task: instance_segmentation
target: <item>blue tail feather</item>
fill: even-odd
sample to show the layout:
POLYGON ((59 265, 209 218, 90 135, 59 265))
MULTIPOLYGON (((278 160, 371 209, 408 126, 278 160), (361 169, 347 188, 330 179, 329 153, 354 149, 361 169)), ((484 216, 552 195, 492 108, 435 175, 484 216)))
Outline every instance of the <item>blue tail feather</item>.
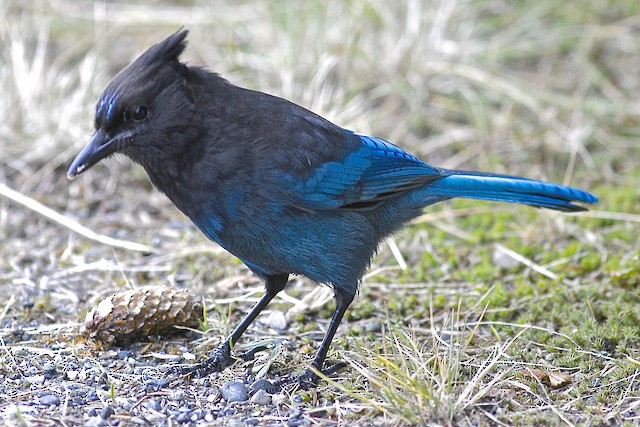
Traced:
POLYGON ((587 209, 570 202, 598 203, 597 197, 587 192, 562 185, 529 179, 504 175, 486 174, 476 172, 448 171, 452 174, 431 183, 427 187, 430 195, 453 198, 457 197, 525 204, 533 206, 571 212, 582 211, 587 209))

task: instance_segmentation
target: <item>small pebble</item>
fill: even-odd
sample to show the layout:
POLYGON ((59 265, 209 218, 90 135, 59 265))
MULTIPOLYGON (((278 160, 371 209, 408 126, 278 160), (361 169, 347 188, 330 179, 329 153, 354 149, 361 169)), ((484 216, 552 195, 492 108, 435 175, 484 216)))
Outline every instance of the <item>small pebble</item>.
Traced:
POLYGON ((267 405, 271 404, 272 400, 271 396, 263 389, 260 389, 251 397, 250 401, 255 404, 262 405, 267 405))
POLYGON ((28 383, 37 385, 42 384, 45 382, 45 376, 43 375, 35 375, 25 378, 25 379, 28 383))
POLYGON ((66 376, 68 380, 73 381, 75 381, 78 377, 79 372, 75 370, 70 370, 66 372, 66 376))
POLYGON ((372 321, 365 323, 364 327, 365 331, 370 332, 377 332, 381 330, 382 328, 380 322, 372 321))
POLYGON ((169 385, 170 381, 168 378, 162 377, 163 378, 158 378, 156 381, 159 387, 162 388, 166 387, 169 385))
POLYGON ((205 414, 203 410, 199 408, 195 410, 194 410, 191 417, 191 420, 195 422, 196 421, 200 419, 203 419, 205 414))
POLYGON ((278 310, 272 310, 268 315, 260 317, 260 322, 265 325, 279 331, 285 330, 287 321, 283 312, 278 310))
POLYGON ((277 393, 279 394, 274 394, 272 397, 272 402, 277 406, 284 403, 288 400, 287 396, 282 393, 277 393))
POLYGON ((244 420, 245 424, 250 425, 255 425, 259 424, 260 420, 259 418, 255 417, 250 417, 244 420))
POLYGON ((497 267, 505 269, 511 269, 516 267, 520 265, 520 262, 516 260, 512 257, 500 250, 495 249, 492 255, 493 264, 497 267))
POLYGON ((132 355, 131 351, 125 350, 121 350, 117 352, 117 357, 121 360, 125 360, 132 356, 132 355))
POLYGON ((39 397, 39 400, 42 405, 49 406, 54 405, 58 405, 60 404, 60 400, 57 395, 51 394, 46 394, 39 397))
POLYGON ((77 407, 82 407, 86 405, 87 404, 86 399, 85 399, 81 397, 75 397, 71 398, 71 405, 77 407))
POLYGON ((273 384, 268 380, 264 379, 260 379, 255 381, 250 385, 250 389, 251 393, 255 393, 259 390, 263 390, 268 392, 273 390, 274 388, 273 384))
POLYGON ((158 399, 153 399, 143 402, 143 406, 149 409, 159 412, 162 410, 162 406, 160 400, 158 399))
POLYGON ((49 379, 54 378, 57 374, 57 369, 55 364, 50 362, 48 362, 43 365, 43 369, 45 378, 49 379))
POLYGON ((196 355, 192 353, 188 352, 184 352, 182 355, 182 358, 186 361, 192 361, 196 360, 196 355))
POLYGON ((109 406, 104 406, 100 414, 100 417, 103 419, 107 419, 116 412, 109 406))
POLYGON ((144 383, 147 392, 155 392, 167 386, 169 382, 168 379, 162 378, 161 379, 149 378, 144 383))
POLYGON ((108 425, 107 421, 97 416, 93 417, 91 417, 87 420, 86 420, 84 425, 87 427, 101 427, 106 426, 108 425))
POLYGON ((190 422, 190 413, 188 412, 183 412, 179 414, 176 419, 177 422, 182 424, 190 422))
POLYGON ((293 427, 306 426, 311 424, 311 420, 310 420, 306 418, 293 418, 295 419, 291 419, 287 420, 286 425, 289 427, 293 427))
POLYGON ((222 386, 221 391, 222 398, 228 402, 240 402, 248 400, 248 395, 246 386, 242 382, 236 381, 232 381, 227 383, 222 386))
POLYGON ((175 390, 171 395, 170 399, 177 402, 181 402, 181 401, 185 400, 185 394, 183 390, 175 390))
POLYGON ((201 387, 207 388, 211 387, 211 379, 208 377, 204 377, 202 378, 198 378, 192 379, 192 383, 196 384, 201 387))

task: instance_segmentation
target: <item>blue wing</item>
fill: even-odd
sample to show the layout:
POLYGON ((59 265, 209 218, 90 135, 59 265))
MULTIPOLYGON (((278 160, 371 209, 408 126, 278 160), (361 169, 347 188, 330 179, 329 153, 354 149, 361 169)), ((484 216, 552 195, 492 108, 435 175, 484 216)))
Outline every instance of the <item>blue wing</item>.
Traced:
MULTIPOLYGON (((512 176, 435 168, 388 142, 378 138, 345 131, 342 135, 351 146, 350 150, 336 158, 319 163, 303 178, 299 175, 289 177, 295 194, 293 202, 298 208, 312 210, 335 209, 370 209, 387 199, 420 188, 415 194, 416 205, 425 205, 433 203, 435 198, 443 199, 457 197, 517 203, 566 211, 578 211, 586 209, 570 202, 597 203, 597 198, 591 194, 577 189, 556 184, 512 176)), ((309 161, 309 167, 315 162, 309 161)))
POLYGON ((422 186, 443 176, 441 170, 432 167, 394 145, 381 139, 369 136, 361 135, 347 131, 349 136, 357 138, 359 142, 354 149, 337 161, 325 162, 318 167, 305 179, 294 183, 296 198, 295 205, 305 209, 332 209, 339 208, 364 209, 376 206, 381 201, 422 186))

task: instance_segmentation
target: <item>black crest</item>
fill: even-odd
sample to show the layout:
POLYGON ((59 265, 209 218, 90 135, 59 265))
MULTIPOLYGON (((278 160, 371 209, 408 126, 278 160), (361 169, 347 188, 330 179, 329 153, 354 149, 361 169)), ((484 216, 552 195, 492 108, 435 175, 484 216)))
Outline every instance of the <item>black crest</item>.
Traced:
POLYGON ((128 101, 125 97, 131 97, 141 93, 154 93, 152 88, 166 85, 168 80, 174 79, 176 75, 163 70, 171 69, 181 74, 186 73, 188 69, 186 65, 179 62, 179 57, 186 47, 186 38, 189 31, 181 29, 146 51, 120 73, 107 87, 103 93, 97 105, 96 112, 96 128, 103 122, 110 123, 121 114, 128 101))
POLYGON ((189 30, 179 30, 159 43, 151 47, 138 58, 135 62, 139 62, 140 65, 147 66, 151 65, 159 61, 164 61, 177 60, 180 55, 184 50, 187 44, 186 39, 189 30))

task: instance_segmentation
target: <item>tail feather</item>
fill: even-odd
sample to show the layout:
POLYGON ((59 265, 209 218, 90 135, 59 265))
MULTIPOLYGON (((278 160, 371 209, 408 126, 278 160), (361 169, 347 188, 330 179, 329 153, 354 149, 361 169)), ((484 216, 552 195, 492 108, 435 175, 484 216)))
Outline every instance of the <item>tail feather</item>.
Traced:
POLYGON ((454 198, 455 197, 488 200, 503 202, 517 203, 569 212, 583 211, 588 209, 570 202, 597 203, 599 199, 592 194, 572 187, 535 180, 511 176, 460 171, 446 171, 450 174, 428 185, 430 195, 454 198))

